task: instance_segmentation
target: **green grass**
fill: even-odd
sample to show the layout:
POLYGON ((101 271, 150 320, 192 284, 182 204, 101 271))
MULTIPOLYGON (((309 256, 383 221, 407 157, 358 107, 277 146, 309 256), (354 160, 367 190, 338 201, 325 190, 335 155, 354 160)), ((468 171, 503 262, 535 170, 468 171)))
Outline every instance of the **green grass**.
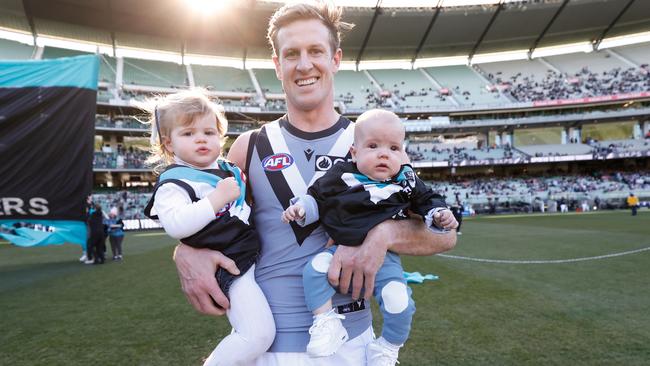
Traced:
MULTIPOLYGON (((650 292, 647 287, 650 276, 650 250, 639 253, 598 260, 559 264, 500 264, 439 257, 404 257, 404 270, 438 274, 440 280, 412 286, 417 308, 411 337, 400 353, 401 365, 647 365, 650 359, 650 292)), ((125 262, 88 267, 78 263, 80 248, 70 245, 23 249, 0 242, 0 365, 200 365, 202 359, 229 330, 227 319, 202 316, 194 312, 181 293, 171 257, 174 242, 162 234, 129 234, 125 241, 125 262)), ((457 247, 449 254, 482 259, 547 260, 589 257, 650 247, 650 212, 643 211, 634 219, 625 211, 593 214, 499 217, 483 217, 466 220, 457 247)), ((377 317, 375 329, 379 330, 381 322, 377 317)))

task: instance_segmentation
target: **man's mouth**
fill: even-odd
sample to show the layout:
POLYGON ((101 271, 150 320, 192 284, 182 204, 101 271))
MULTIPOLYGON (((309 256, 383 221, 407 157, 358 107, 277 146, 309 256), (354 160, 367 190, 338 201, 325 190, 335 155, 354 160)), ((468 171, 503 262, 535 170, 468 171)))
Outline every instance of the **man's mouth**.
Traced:
POLYGON ((295 83, 299 86, 306 86, 311 85, 317 82, 319 78, 317 77, 310 77, 312 78, 302 79, 298 79, 295 83))

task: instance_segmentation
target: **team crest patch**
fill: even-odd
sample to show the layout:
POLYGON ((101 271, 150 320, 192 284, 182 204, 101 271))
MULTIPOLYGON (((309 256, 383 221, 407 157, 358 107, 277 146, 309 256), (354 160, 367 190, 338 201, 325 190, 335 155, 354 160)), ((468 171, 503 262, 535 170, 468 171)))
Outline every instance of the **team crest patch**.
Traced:
POLYGON ((265 157, 262 162, 262 166, 264 170, 269 171, 280 171, 289 167, 293 165, 294 161, 293 157, 289 154, 285 153, 280 153, 265 157))
POLYGON ((345 157, 326 155, 316 155, 315 165, 316 171, 327 171, 334 165, 339 162, 343 162, 347 161, 345 157))

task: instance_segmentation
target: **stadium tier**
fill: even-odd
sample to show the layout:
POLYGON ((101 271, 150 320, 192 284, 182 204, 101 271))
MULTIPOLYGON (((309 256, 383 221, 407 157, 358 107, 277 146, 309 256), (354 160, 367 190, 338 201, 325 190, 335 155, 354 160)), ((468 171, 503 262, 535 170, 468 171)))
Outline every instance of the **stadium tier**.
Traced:
POLYGON ((203 87, 209 90, 240 92, 255 93, 255 88, 247 71, 234 68, 197 65, 191 65, 195 86, 203 87))

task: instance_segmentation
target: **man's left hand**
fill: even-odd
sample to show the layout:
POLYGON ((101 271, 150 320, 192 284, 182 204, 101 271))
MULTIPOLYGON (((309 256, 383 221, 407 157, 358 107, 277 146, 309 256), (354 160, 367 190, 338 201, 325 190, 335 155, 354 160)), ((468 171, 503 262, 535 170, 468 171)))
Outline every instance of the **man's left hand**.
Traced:
POLYGON ((388 228, 390 221, 375 226, 369 233, 361 246, 354 247, 339 245, 334 255, 328 271, 328 280, 335 287, 339 287, 340 293, 346 294, 349 290, 350 284, 352 284, 352 299, 357 300, 360 296, 361 290, 364 289, 364 298, 370 299, 373 293, 376 275, 379 269, 382 265, 388 248, 388 228))

